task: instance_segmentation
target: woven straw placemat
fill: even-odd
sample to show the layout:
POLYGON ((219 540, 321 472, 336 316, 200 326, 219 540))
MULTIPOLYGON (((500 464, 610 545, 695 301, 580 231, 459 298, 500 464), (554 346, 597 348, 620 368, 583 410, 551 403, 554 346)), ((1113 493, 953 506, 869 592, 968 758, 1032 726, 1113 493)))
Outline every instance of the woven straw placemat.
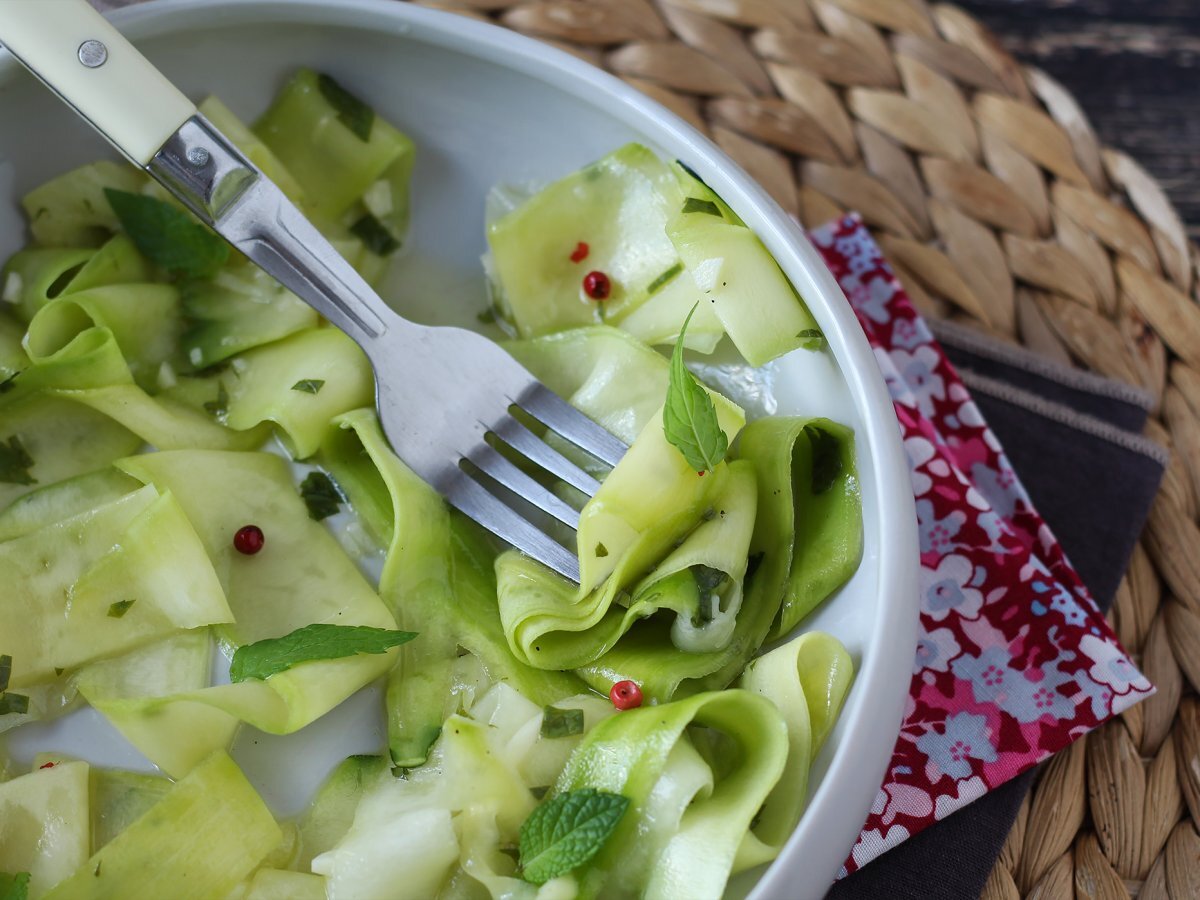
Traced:
POLYGON ((1110 618, 1120 636, 1159 692, 1050 762, 1022 811, 983 897, 1200 899, 1200 526, 1200 308, 1196 288, 1200 258, 1162 189, 1132 158, 1101 146, 1071 94, 1042 71, 1016 63, 981 25, 957 7, 902 0, 436 0, 425 4, 486 19, 548 41, 619 75, 706 132, 807 226, 817 225, 851 209, 860 211, 924 314, 963 320, 1044 353, 1144 387, 1157 399, 1148 435, 1173 449, 1172 461, 1110 618))

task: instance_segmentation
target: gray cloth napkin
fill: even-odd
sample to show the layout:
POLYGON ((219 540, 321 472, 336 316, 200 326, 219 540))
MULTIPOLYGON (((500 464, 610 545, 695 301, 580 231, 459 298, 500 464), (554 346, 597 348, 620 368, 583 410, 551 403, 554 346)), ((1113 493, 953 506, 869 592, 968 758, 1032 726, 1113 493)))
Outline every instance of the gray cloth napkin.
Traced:
MULTIPOLYGON (((929 324, 999 440, 1032 499, 1101 608, 1107 612, 1144 523, 1168 459, 1168 451, 1140 434, 1153 400, 1138 388, 1058 365, 1028 351, 992 340, 967 327, 932 320, 929 324)), ((925 829, 835 885, 826 900, 970 900, 979 896, 1037 772, 1033 770, 1013 779, 944 820, 925 829)))

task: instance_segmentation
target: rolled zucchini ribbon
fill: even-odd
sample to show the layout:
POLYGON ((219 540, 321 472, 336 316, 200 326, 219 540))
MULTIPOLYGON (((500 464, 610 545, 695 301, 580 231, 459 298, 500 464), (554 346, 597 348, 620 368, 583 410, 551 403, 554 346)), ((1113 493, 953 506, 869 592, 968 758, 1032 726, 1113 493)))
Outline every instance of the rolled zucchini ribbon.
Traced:
POLYGON ((555 785, 555 793, 590 788, 620 793, 632 804, 598 855, 574 874, 580 884, 579 898, 632 895, 650 898, 719 898, 733 869, 740 845, 756 814, 784 772, 788 755, 788 732, 781 714, 770 701, 748 690, 729 690, 704 693, 666 704, 625 711, 596 725, 572 755, 555 785))
POLYGON ((570 673, 540 670, 523 663, 509 650, 495 602, 496 590, 492 547, 474 523, 449 510, 440 496, 397 458, 385 440, 374 412, 365 408, 339 417, 328 434, 318 461, 332 473, 368 529, 387 551, 379 592, 402 629, 418 631, 421 637, 401 647, 397 663, 389 674, 387 699, 389 749, 396 765, 413 766, 423 762, 446 717, 460 706, 461 686, 456 680, 457 663, 461 650, 478 658, 489 680, 506 683, 541 705, 582 691, 584 685, 570 673))

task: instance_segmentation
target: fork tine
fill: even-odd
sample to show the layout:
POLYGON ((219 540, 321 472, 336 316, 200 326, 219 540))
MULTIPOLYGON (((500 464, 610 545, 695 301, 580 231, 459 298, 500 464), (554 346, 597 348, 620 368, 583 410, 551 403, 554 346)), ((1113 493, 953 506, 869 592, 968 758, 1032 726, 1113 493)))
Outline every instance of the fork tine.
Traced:
POLYGON ((561 479, 589 497, 595 494, 599 487, 599 482, 549 445, 513 417, 507 415, 490 430, 505 443, 550 473, 561 479))
POLYGON ((551 491, 535 480, 487 444, 480 444, 465 457, 493 479, 511 490, 525 500, 573 529, 577 529, 580 516, 578 512, 551 491))
POLYGON ((559 434, 607 464, 616 466, 628 448, 624 443, 571 405, 540 382, 535 382, 527 387, 515 401, 517 405, 559 434))
POLYGON ((534 526, 462 471, 450 481, 444 493, 452 505, 484 527, 528 555, 576 583, 580 577, 578 560, 576 556, 534 526))

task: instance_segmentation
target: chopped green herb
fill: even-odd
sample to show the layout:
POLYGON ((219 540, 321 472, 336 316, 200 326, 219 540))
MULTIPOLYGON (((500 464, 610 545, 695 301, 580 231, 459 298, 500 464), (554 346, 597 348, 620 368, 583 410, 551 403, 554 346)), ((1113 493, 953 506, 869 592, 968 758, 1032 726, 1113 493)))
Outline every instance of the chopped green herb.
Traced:
POLYGON ((4 693, 0 695, 0 715, 13 714, 23 714, 28 711, 29 703, 29 698, 25 695, 13 693, 4 693))
POLYGON ((492 324, 496 322, 498 317, 497 312, 494 306, 490 306, 475 316, 479 322, 483 324, 492 324))
POLYGON ((0 482, 23 485, 36 484, 37 480, 30 475, 29 470, 34 464, 34 460, 25 449, 19 437, 14 434, 5 442, 0 439, 0 482))
POLYGON ((727 573, 720 569, 703 565, 692 565, 691 571, 698 589, 702 596, 707 596, 717 590, 728 578, 727 573))
POLYGON ((149 196, 106 188, 105 194, 122 227, 140 251, 155 264, 174 274, 199 278, 211 276, 224 265, 229 256, 229 246, 223 239, 194 218, 191 213, 149 196))
POLYGON ((608 556, 608 551, 606 547, 602 542, 598 542, 595 547, 594 554, 597 558, 603 558, 608 556))
POLYGON ((333 108, 342 124, 364 142, 370 139, 375 113, 371 107, 343 87, 333 77, 320 72, 317 77, 318 88, 325 99, 333 108))
POLYGON ((381 654, 414 638, 416 633, 363 626, 341 626, 329 624, 313 624, 299 629, 279 638, 268 639, 241 646, 235 652, 230 669, 230 680, 235 683, 251 679, 264 679, 305 662, 341 658, 362 654, 381 654))
POLYGON ((797 335, 797 339, 802 341, 801 348, 809 350, 819 350, 824 346, 825 340, 823 332, 818 329, 806 329, 801 331, 797 335))
POLYGON ((0 655, 0 693, 4 692, 8 687, 11 678, 12 664, 12 657, 9 655, 0 655))
POLYGON ((223 382, 218 382, 217 394, 215 399, 204 403, 203 405, 206 411, 215 416, 221 416, 227 412, 229 396, 223 382))
POLYGON ((306 505, 310 518, 319 521, 337 513, 343 498, 333 481, 325 473, 314 471, 308 474, 300 486, 300 495, 306 505))
POLYGON ((326 382, 320 379, 304 379, 295 383, 291 389, 294 391, 306 392, 314 395, 318 393, 326 382))
POLYGON ((362 241, 369 251, 378 256, 387 256, 394 252, 400 247, 400 243, 386 227, 373 214, 366 213, 349 228, 350 232, 362 241))
POLYGON ((55 672, 56 676, 61 676, 65 672, 65 668, 55 667, 55 672))
POLYGON ((697 198, 689 197, 685 199, 681 212, 685 214, 701 213, 723 218, 720 208, 713 201, 697 198))
POLYGON ((814 425, 806 425, 803 430, 810 442, 812 455, 811 482, 811 490, 814 495, 823 493, 831 488, 842 471, 842 458, 840 444, 834 435, 814 425))
POLYGON ((652 295, 661 289, 674 279, 683 270, 683 266, 681 262, 676 262, 674 265, 667 269, 658 276, 648 285, 647 290, 648 295, 652 295))
POLYGON ((0 381, 0 394, 7 393, 16 387, 16 379, 20 372, 14 372, 2 381, 0 381))
POLYGON ((127 599, 112 603, 109 608, 107 614, 108 617, 119 619, 123 617, 134 604, 137 599, 127 599))
POLYGON ((543 719, 540 731, 541 738, 554 739, 581 734, 584 730, 584 714, 582 709, 575 708, 567 709, 560 709, 553 706, 545 706, 543 713, 543 719))
POLYGON ((588 788, 560 794, 536 808, 521 826, 519 833, 520 858, 523 878, 532 884, 541 884, 575 869, 589 861, 606 843, 630 804, 630 800, 622 795, 588 788))
POLYGON ((728 449, 728 439, 720 425, 712 399, 704 388, 684 364, 683 357, 684 334, 696 309, 695 305, 686 318, 674 347, 670 364, 668 389, 663 416, 664 432, 668 441, 679 449, 689 464, 699 473, 711 470, 723 460, 728 449))
POLYGON ((549 786, 535 786, 530 788, 531 794, 539 801, 543 799, 549 790, 549 786))
POLYGON ((12 874, 0 872, 0 900, 27 900, 30 877, 30 873, 26 872, 12 874))

